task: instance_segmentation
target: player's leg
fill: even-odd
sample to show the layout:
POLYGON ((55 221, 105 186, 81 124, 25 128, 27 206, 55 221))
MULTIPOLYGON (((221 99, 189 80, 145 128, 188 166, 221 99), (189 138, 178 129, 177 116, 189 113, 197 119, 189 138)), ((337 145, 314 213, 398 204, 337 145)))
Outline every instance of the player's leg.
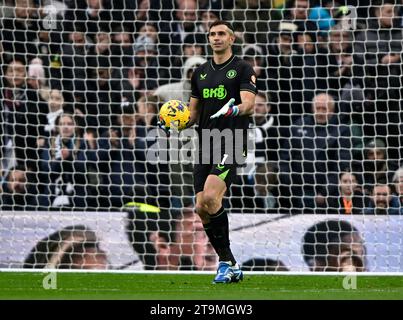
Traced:
POLYGON ((229 226, 228 217, 222 205, 223 198, 227 189, 227 183, 224 181, 226 177, 213 174, 210 174, 207 178, 202 192, 197 193, 196 209, 202 219, 204 227, 212 245, 217 253, 220 261, 218 268, 217 275, 214 282, 219 283, 237 282, 243 278, 243 275, 230 249, 229 232, 229 226))

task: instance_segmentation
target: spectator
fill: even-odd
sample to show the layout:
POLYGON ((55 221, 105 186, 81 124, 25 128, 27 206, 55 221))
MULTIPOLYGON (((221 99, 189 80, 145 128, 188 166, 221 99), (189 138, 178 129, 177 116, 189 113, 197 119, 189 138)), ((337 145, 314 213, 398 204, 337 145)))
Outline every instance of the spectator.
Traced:
POLYGON ((94 79, 88 80, 88 89, 85 95, 86 104, 82 111, 85 118, 86 127, 96 131, 99 135, 108 130, 112 122, 112 115, 118 113, 120 108, 119 103, 120 92, 116 88, 112 79, 111 70, 108 58, 99 59, 100 64, 99 67, 94 70, 94 79))
POLYGON ((393 175, 394 190, 399 200, 400 212, 400 214, 403 214, 403 167, 400 167, 397 171, 396 169, 394 176, 393 175))
POLYGON ((148 131, 153 130, 157 124, 158 112, 158 107, 157 98, 154 96, 149 96, 147 97, 143 96, 137 101, 136 108, 137 113, 136 116, 136 123, 137 133, 141 137, 146 138, 148 131))
POLYGON ((56 134, 56 124, 55 122, 58 116, 62 114, 64 111, 72 113, 74 110, 69 110, 65 103, 64 97, 61 91, 57 89, 50 90, 48 105, 48 111, 46 115, 47 120, 47 124, 45 126, 45 131, 48 136, 52 136, 56 134))
POLYGON ((367 271, 366 254, 366 249, 360 232, 352 225, 349 222, 341 220, 325 220, 317 223, 309 228, 304 235, 302 242, 302 252, 304 260, 311 271, 342 272, 358 272, 367 271))
MULTIPOLYGON (((312 105, 313 114, 295 122, 291 129, 291 139, 284 140, 280 156, 280 181, 282 190, 281 195, 285 197, 291 196, 294 208, 305 208, 306 210, 325 207, 325 198, 328 193, 328 186, 338 185, 338 174, 350 166, 352 141, 351 136, 351 127, 347 124, 341 124, 335 110, 335 101, 330 95, 322 93, 315 96, 312 105)), ((280 201, 286 201, 286 197, 280 201)))
POLYGON ((146 94, 144 91, 144 75, 143 70, 133 65, 133 59, 130 65, 120 68, 121 70, 114 69, 113 79, 119 79, 119 84, 117 84, 118 91, 121 93, 121 97, 116 101, 120 101, 120 109, 122 109, 126 106, 133 104, 146 94))
POLYGON ((246 212, 260 213, 277 207, 277 200, 278 192, 277 188, 278 158, 279 142, 277 122, 275 117, 271 113, 271 102, 265 92, 259 91, 255 98, 255 111, 253 117, 254 126, 250 133, 253 138, 254 145, 248 152, 246 161, 246 165, 242 170, 243 175, 240 175, 237 182, 231 188, 231 196, 229 200, 232 208, 246 212))
MULTIPOLYGON (((115 125, 101 135, 99 139, 99 147, 97 153, 97 160, 98 170, 100 174, 100 207, 108 209, 119 209, 137 197, 144 198, 146 194, 146 168, 145 157, 146 145, 144 140, 137 136, 135 113, 133 106, 130 105, 122 109, 117 118, 115 125)), ((151 176, 151 171, 147 173, 151 176)))
POLYGON ((178 100, 186 102, 190 101, 190 80, 194 70, 199 66, 207 62, 207 60, 199 56, 195 56, 188 58, 183 66, 182 76, 182 80, 179 82, 175 82, 163 85, 159 87, 155 90, 154 95, 158 97, 161 102, 166 102, 170 100, 178 100))
POLYGON ((359 159, 353 162, 354 171, 362 177, 361 179, 364 187, 364 193, 370 194, 372 189, 375 184, 382 181, 388 183, 388 184, 392 182, 393 175, 399 166, 397 161, 388 159, 386 148, 386 144, 383 139, 378 138, 367 141, 364 151, 364 160, 359 159))
POLYGON ((235 0, 235 9, 229 12, 230 20, 234 21, 233 25, 235 30, 243 33, 243 38, 246 43, 267 43, 268 39, 270 18, 270 1, 246 0, 235 0))
MULTIPOLYGON (((401 120, 400 115, 402 90, 402 54, 403 50, 402 29, 398 22, 396 0, 380 0, 372 2, 371 12, 372 16, 368 21, 368 25, 366 29, 358 33, 354 42, 354 66, 353 70, 354 80, 363 90, 366 102, 364 106, 364 135, 371 136, 387 137, 387 147, 395 147, 401 143, 401 120)), ((401 157, 396 150, 391 156, 397 159, 401 157)))
POLYGON ((80 30, 86 34, 94 43, 95 41, 96 34, 101 31, 108 32, 111 21, 111 12, 108 7, 108 2, 101 0, 88 0, 76 2, 77 4, 65 10, 64 17, 64 30, 69 31, 73 31, 80 30))
POLYGON ((255 152, 256 162, 261 163, 268 161, 273 164, 277 162, 278 158, 279 143, 278 138, 278 126, 276 117, 272 113, 272 104, 271 97, 264 92, 258 92, 255 99, 255 112, 253 117, 255 126, 255 143, 256 148, 255 152))
MULTIPOLYGON (((75 96, 83 97, 86 86, 86 80, 88 79, 87 68, 87 55, 90 53, 86 38, 84 33, 79 31, 75 31, 68 34, 69 42, 64 44, 62 47, 62 75, 63 79, 62 84, 64 90, 73 91, 75 96)), ((82 100, 82 98, 76 98, 76 100, 82 100)))
MULTIPOLYGON (((197 7, 197 4, 195 0, 177 0, 175 2, 176 6, 173 12, 175 16, 168 22, 160 22, 160 39, 161 43, 159 52, 161 57, 160 62, 163 67, 169 67, 177 57, 180 57, 181 51, 181 47, 186 36, 193 33, 197 32, 198 18, 196 11, 197 7)), ((170 74, 166 76, 169 79, 173 79, 175 75, 170 74)))
POLYGON ((290 0, 286 3, 286 7, 285 14, 284 18, 289 21, 292 21, 298 25, 303 24, 308 20, 308 15, 310 8, 310 2, 307 0, 290 0))
POLYGON ((328 208, 327 213, 332 214, 361 214, 364 207, 366 207, 366 196, 363 194, 356 177, 353 173, 346 171, 339 174, 339 183, 338 187, 329 187, 329 195, 327 198, 328 204, 328 208))
POLYGON ((299 82, 294 80, 293 73, 292 57, 296 54, 294 47, 294 42, 293 38, 298 28, 296 24, 281 21, 278 32, 272 42, 268 47, 268 85, 273 95, 273 99, 277 106, 276 110, 272 110, 272 114, 279 114, 280 135, 289 137, 288 126, 296 120, 303 112, 301 104, 301 97, 302 88, 298 87, 299 82))
POLYGON ((35 185, 34 187, 35 180, 31 176, 30 172, 27 172, 24 167, 19 166, 11 169, 10 170, 2 183, 1 188, 1 210, 23 211, 38 210, 38 205, 37 198, 35 192, 35 185))
MULTIPOLYGON (((135 21, 135 30, 136 32, 141 29, 145 25, 150 23, 154 23, 161 20, 165 20, 164 18, 165 10, 159 10, 161 5, 160 1, 156 0, 141 0, 137 2, 137 10, 135 10, 135 18, 131 22, 135 21)), ((128 0, 131 2, 133 1, 128 0)))
POLYGON ((350 31, 341 29, 341 25, 338 24, 330 30, 328 65, 327 71, 328 75, 327 82, 328 80, 328 87, 335 90, 335 93, 344 88, 346 84, 351 82, 353 57, 352 56, 352 35, 350 31))
POLYGON ((328 88, 326 81, 327 77, 326 68, 327 63, 326 59, 327 51, 319 47, 317 43, 316 28, 312 22, 308 21, 303 25, 301 24, 298 29, 296 34, 297 46, 297 50, 296 54, 292 56, 291 63, 293 67, 293 73, 292 73, 294 84, 293 90, 301 90, 294 98, 300 98, 299 104, 300 103, 304 112, 308 112, 310 105, 309 105, 315 94, 318 90, 327 90, 328 88))
POLYGON ((157 43, 159 42, 159 38, 158 31, 155 25, 149 22, 147 23, 146 23, 139 29, 138 36, 145 36, 149 38, 151 38, 153 43, 157 43))
POLYGON ((205 50, 206 38, 204 35, 200 34, 188 34, 183 41, 182 50, 182 55, 184 56, 185 60, 190 57, 193 56, 205 56, 205 50))
POLYGON ((140 257, 145 269, 150 270, 215 270, 218 262, 213 249, 204 231, 200 218, 195 212, 192 206, 188 205, 182 211, 179 215, 171 218, 159 215, 156 219, 154 212, 153 217, 143 212, 129 212, 127 231, 128 236, 134 250, 140 257))
POLYGON ((199 34, 190 34, 185 37, 182 47, 181 55, 174 60, 171 67, 171 71, 175 76, 175 78, 183 78, 184 76, 181 71, 184 69, 184 65, 189 58, 196 56, 201 56, 199 57, 205 56, 206 47, 206 36, 199 34))
POLYGON ((329 1, 324 2, 326 3, 322 3, 323 7, 322 6, 318 6, 311 8, 308 17, 309 20, 315 23, 320 31, 318 35, 320 40, 319 41, 319 42, 323 42, 322 40, 326 38, 328 34, 328 32, 335 24, 335 22, 332 16, 331 10, 331 6, 334 4, 333 0, 329 1), (329 4, 330 8, 325 8, 329 4))
POLYGON ((14 166, 14 161, 32 171, 37 171, 37 163, 38 157, 37 150, 37 142, 39 138, 43 137, 45 120, 43 120, 46 108, 46 104, 38 97, 38 91, 33 88, 27 87, 26 80, 26 67, 23 61, 14 58, 6 67, 4 76, 2 78, 1 103, 1 125, 0 130, 2 138, 2 148, 1 152, 3 160, 3 170, 14 166))
POLYGON ((150 91, 155 89, 158 85, 159 72, 158 71, 159 67, 159 63, 157 59, 157 53, 156 44, 153 38, 149 37, 146 35, 141 35, 136 39, 136 43, 134 47, 135 56, 134 63, 136 67, 139 72, 140 80, 140 90, 150 91))
POLYGON ((92 186, 88 184, 87 175, 90 166, 95 164, 95 145, 85 140, 77 125, 74 116, 70 114, 62 114, 56 119, 57 129, 57 135, 49 138, 47 144, 42 152, 41 171, 41 181, 44 185, 44 191, 40 201, 43 206, 55 209, 89 209, 95 206, 90 200, 91 190, 92 186))
POLYGON ((126 29, 120 25, 113 28, 112 43, 111 47, 112 55, 111 59, 113 67, 119 68, 122 66, 129 66, 133 65, 134 47, 134 39, 132 34, 127 27, 126 29))
POLYGON ((2 17, 1 22, 1 31, 0 38, 2 41, 2 47, 6 54, 8 59, 12 59, 14 57, 23 57, 29 61, 35 57, 37 53, 36 48, 34 44, 37 38, 37 31, 39 28, 38 12, 33 0, 14 0, 14 15, 11 17, 2 17))
POLYGON ((89 53, 88 51, 89 57, 89 66, 93 68, 100 67, 105 67, 105 62, 104 64, 105 59, 112 59, 111 57, 112 53, 111 48, 111 38, 109 33, 105 32, 98 32, 95 38, 95 42, 90 48, 89 53))
POLYGON ((267 91, 268 89, 266 71, 267 66, 266 65, 266 61, 264 51, 260 45, 250 44, 243 47, 243 52, 244 60, 248 62, 253 68, 256 74, 257 79, 256 82, 257 89, 260 91, 267 91))
POLYGON ((35 102, 42 102, 48 101, 49 97, 49 90, 48 83, 46 77, 45 71, 42 60, 40 58, 36 58, 31 61, 29 65, 28 64, 27 81, 28 89, 32 90, 36 96, 35 102))
POLYGON ((206 9, 199 10, 200 17, 199 18, 200 22, 201 22, 199 26, 198 27, 198 32, 203 34, 207 34, 209 30, 210 24, 217 20, 219 20, 221 16, 219 10, 215 10, 210 8, 206 8, 206 9))
POLYGON ((83 225, 72 225, 59 230, 40 240, 32 249, 25 259, 23 268, 50 269, 107 269, 109 264, 106 252, 101 248, 99 240, 95 232, 88 227, 83 225))
POLYGON ((246 161, 247 165, 242 171, 248 175, 252 175, 255 171, 257 165, 260 164, 267 163, 270 172, 274 172, 277 171, 277 165, 279 145, 277 121, 276 117, 271 114, 272 107, 272 103, 268 96, 265 92, 259 91, 255 99, 255 106, 253 118, 254 126, 253 133, 252 131, 254 145, 248 153, 246 161))
POLYGON ((373 187, 371 200, 368 208, 365 208, 363 213, 370 215, 400 215, 400 204, 398 198, 392 194, 390 186, 386 184, 382 183, 378 183, 373 187))

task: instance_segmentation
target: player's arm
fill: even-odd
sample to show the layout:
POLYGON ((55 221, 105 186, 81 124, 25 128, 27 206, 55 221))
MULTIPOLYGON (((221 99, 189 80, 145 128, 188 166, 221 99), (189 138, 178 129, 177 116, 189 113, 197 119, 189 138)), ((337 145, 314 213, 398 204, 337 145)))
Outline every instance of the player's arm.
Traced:
POLYGON ((192 97, 190 99, 189 105, 190 115, 190 119, 186 127, 188 128, 195 124, 197 122, 199 115, 200 110, 199 105, 199 99, 192 97))
POLYGON ((243 69, 242 69, 240 81, 240 94, 241 102, 239 105, 235 105, 235 99, 231 98, 219 111, 210 117, 211 119, 216 118, 223 116, 224 117, 247 116, 253 114, 254 107, 255 103, 255 97, 257 93, 256 82, 256 76, 251 65, 245 64, 243 69))
POLYGON ((255 93, 248 91, 241 91, 240 94, 241 99, 241 103, 237 106, 239 110, 239 115, 243 115, 248 116, 253 114, 254 112, 255 98, 256 97, 255 93))

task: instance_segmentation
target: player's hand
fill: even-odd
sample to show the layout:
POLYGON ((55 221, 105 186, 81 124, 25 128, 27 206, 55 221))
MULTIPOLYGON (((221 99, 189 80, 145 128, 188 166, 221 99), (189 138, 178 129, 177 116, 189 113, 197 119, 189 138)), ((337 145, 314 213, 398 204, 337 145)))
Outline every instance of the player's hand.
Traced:
POLYGON ((170 128, 168 127, 166 127, 165 123, 166 122, 161 120, 157 122, 158 127, 164 131, 169 138, 170 135, 170 128))
POLYGON ((165 121, 161 120, 157 122, 158 127, 164 131, 166 133, 167 137, 169 137, 173 131, 179 132, 179 130, 177 126, 176 126, 174 122, 171 122, 170 127, 167 127, 165 121))
POLYGON ((221 116, 226 117, 230 117, 237 116, 239 113, 239 109, 238 107, 234 105, 235 99, 233 98, 231 98, 219 111, 210 117, 210 119, 212 119, 217 118, 221 116))

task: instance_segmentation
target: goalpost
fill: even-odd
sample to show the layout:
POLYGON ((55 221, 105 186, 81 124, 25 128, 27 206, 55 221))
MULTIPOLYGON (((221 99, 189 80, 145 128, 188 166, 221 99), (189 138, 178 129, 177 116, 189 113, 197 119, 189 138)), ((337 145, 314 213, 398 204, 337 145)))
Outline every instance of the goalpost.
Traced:
POLYGON ((197 134, 192 130, 166 138, 157 127, 159 106, 174 98, 188 103, 190 96, 190 78, 194 70, 212 56, 207 37, 209 24, 218 18, 231 22, 235 30, 234 53, 252 65, 257 76, 256 113, 251 117, 246 165, 238 169, 238 176, 225 198, 224 205, 229 212, 231 244, 235 255, 246 271, 305 273, 314 271, 403 273, 402 244, 403 237, 402 96, 403 17, 401 5, 389 0, 370 1, 324 0, 196 1, 192 0, 134 1, 71 0, 67 1, 3 0, 0 4, 1 78, 0 113, 1 160, 0 231, 0 269, 104 269, 122 272, 183 271, 215 271, 217 259, 194 209, 193 168, 197 134))

